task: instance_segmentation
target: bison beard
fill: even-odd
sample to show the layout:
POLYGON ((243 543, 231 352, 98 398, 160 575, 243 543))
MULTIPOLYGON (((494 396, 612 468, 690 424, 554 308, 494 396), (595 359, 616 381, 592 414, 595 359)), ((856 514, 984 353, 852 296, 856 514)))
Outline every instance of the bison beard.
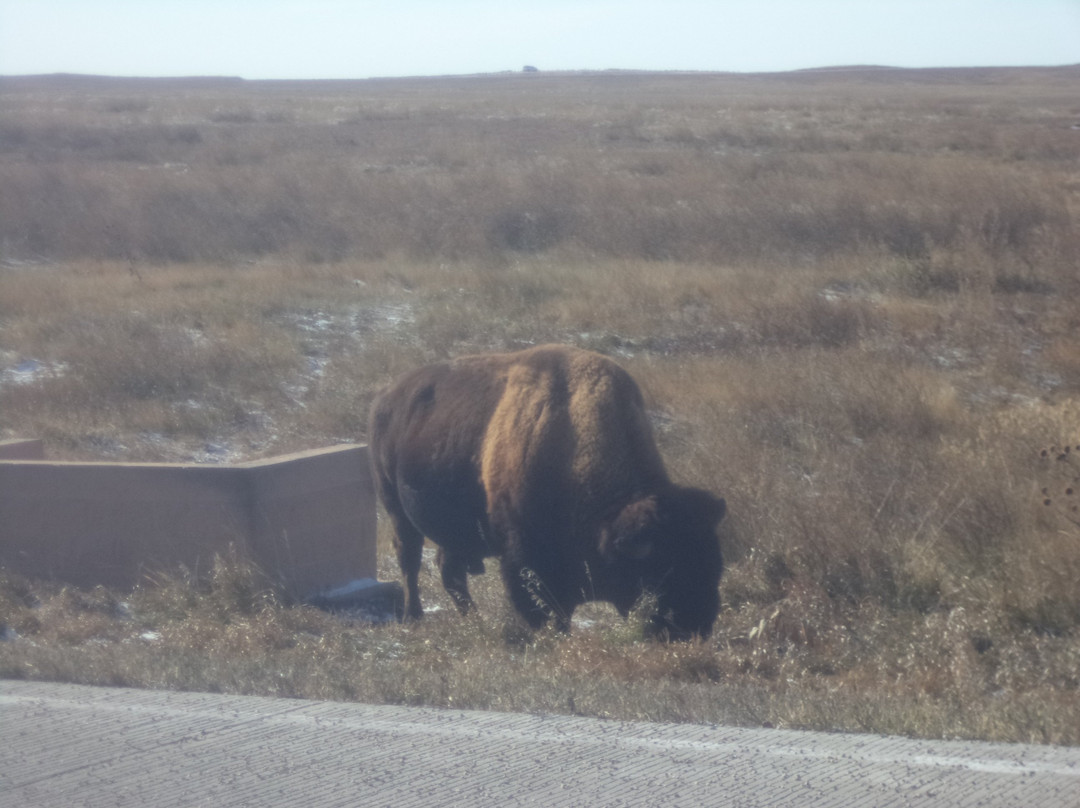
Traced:
POLYGON ((576 606, 588 600, 608 600, 625 616, 644 592, 654 593, 657 607, 650 623, 657 634, 675 639, 709 635, 719 610, 718 584, 723 567, 715 528, 724 515, 725 502, 706 491, 672 484, 658 452, 638 386, 624 370, 602 355, 566 346, 543 346, 515 353, 471 356, 418 369, 401 378, 377 398, 371 411, 370 446, 376 488, 395 529, 395 547, 406 586, 406 618, 417 619, 422 615, 418 579, 424 536, 438 545, 437 562, 445 589, 463 613, 473 607, 466 576, 484 571, 484 557, 499 557, 506 592, 518 612, 536 629, 552 618, 565 631, 576 606))

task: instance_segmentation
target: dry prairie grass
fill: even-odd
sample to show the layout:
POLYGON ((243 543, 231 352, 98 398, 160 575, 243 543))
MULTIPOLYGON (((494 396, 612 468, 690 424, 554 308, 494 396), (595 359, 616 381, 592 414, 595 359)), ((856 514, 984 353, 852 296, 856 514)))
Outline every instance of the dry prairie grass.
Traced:
MULTIPOLYGON (((645 386, 661 447, 675 476, 726 496, 724 612, 711 642, 667 647, 641 641, 640 625, 596 606, 583 610, 571 638, 515 632, 495 575, 475 581, 480 615, 458 619, 429 569, 423 589, 435 610, 421 626, 362 626, 284 601, 238 560, 222 560, 209 581, 189 581, 181 571, 129 593, 75 591, 7 574, 0 583, 0 674, 104 683, 486 708, 1080 744, 1080 306, 1075 70, 884 73, 773 76, 544 76, 344 83, 0 83, 0 436, 44 436, 53 454, 74 459, 223 460, 365 438, 367 404, 377 389, 403 370, 448 355, 567 341, 617 356, 645 386)), ((395 578, 385 535, 381 539, 383 578, 395 578)))

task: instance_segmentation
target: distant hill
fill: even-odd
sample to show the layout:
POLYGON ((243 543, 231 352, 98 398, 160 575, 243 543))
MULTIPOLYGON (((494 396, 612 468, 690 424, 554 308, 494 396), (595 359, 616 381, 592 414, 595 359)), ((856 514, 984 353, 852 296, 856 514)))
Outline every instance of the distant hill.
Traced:
MULTIPOLYGON (((550 79, 592 77, 621 77, 678 76, 699 77, 720 76, 731 78, 773 79, 809 83, 840 81, 939 83, 979 83, 1006 84, 1019 81, 1072 80, 1080 79, 1080 64, 1057 66, 907 68, 884 65, 863 64, 859 65, 837 65, 776 72, 687 71, 654 71, 612 68, 605 70, 572 71, 546 70, 543 75, 550 79)), ((0 76, 0 89, 143 90, 177 88, 208 89, 240 86, 246 84, 287 84, 308 85, 320 82, 345 83, 349 82, 422 80, 427 81, 512 78, 522 75, 517 70, 500 73, 434 76, 389 77, 365 79, 321 79, 247 80, 241 77, 229 76, 121 77, 99 75, 66 73, 0 76)))
POLYGON ((80 89, 131 88, 148 88, 182 87, 207 88, 239 85, 245 81, 239 77, 205 76, 175 77, 120 77, 88 74, 57 73, 51 74, 0 76, 0 86, 15 86, 28 89, 35 88, 50 89, 63 88, 80 89))

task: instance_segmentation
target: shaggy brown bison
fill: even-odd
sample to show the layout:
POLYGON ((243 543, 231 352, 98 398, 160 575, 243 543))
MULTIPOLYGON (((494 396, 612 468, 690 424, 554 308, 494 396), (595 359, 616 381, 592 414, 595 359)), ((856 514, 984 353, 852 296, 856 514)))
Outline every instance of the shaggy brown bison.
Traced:
POLYGON ((517 610, 534 629, 551 617, 566 631, 575 607, 588 600, 609 601, 625 616, 644 591, 655 593, 657 609, 649 624, 656 633, 671 638, 709 635, 719 610, 718 584, 723 566, 715 529, 725 512, 725 502, 705 491, 672 484, 655 444, 639 387, 626 371, 602 355, 566 346, 548 345, 513 353, 469 356, 412 371, 380 394, 372 408, 369 438, 376 488, 396 530, 395 547, 406 583, 406 618, 421 618, 418 576, 425 535, 438 546, 437 561, 444 586, 463 613, 472 606, 466 574, 484 572, 484 557, 499 556, 506 592, 517 610))

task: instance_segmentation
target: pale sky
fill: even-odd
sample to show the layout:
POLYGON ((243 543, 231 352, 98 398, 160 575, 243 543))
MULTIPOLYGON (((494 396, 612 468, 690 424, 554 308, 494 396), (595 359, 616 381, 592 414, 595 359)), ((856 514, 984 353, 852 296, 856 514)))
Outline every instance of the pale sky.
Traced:
POLYGON ((528 63, 544 70, 634 69, 755 72, 859 64, 877 64, 904 67, 1080 64, 1080 0, 603 0, 108 0, 0 0, 0 75, 66 72, 128 76, 229 75, 251 79, 322 78, 464 74, 518 70, 528 63))

